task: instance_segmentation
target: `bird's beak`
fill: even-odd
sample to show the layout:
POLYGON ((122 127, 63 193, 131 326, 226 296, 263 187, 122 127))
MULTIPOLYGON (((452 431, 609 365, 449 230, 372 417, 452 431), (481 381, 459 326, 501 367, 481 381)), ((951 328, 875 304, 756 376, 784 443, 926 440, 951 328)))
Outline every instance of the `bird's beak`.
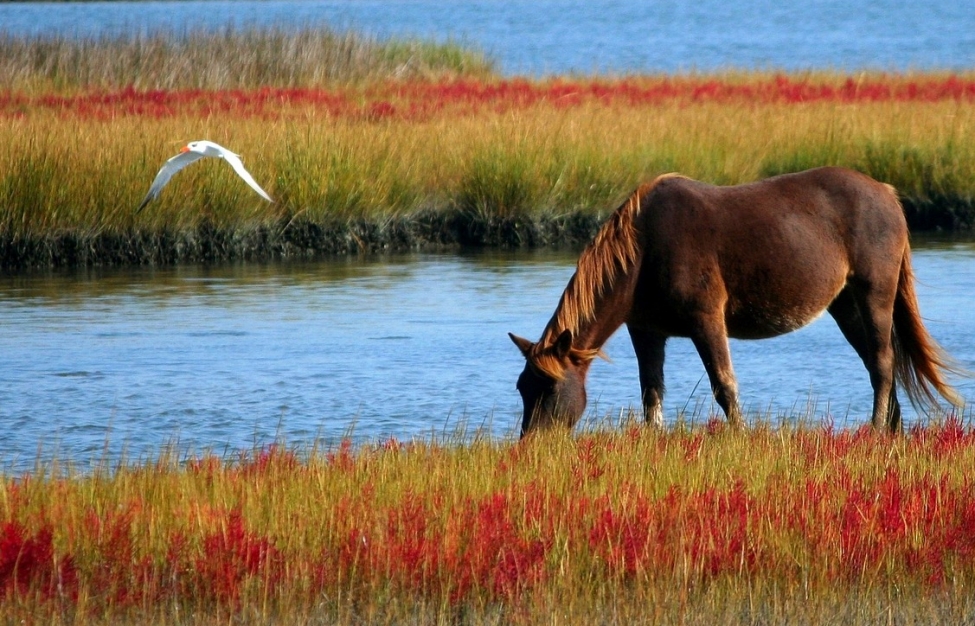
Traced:
POLYGON ((180 149, 180 153, 185 153, 189 151, 190 151, 190 149, 188 145, 186 146, 185 146, 180 149))

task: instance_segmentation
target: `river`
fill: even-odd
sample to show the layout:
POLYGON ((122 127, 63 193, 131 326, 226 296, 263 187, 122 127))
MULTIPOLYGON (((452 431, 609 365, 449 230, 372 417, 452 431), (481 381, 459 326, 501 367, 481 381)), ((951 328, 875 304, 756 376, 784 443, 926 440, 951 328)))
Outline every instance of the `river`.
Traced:
MULTIPOLYGON (((298 446, 331 445, 346 436, 363 443, 387 438, 457 438, 481 430, 497 437, 515 437, 521 404, 513 384, 524 362, 505 333, 538 337, 573 269, 575 253, 536 251, 336 259, 324 262, 115 269, 0 276, 0 467, 21 471, 53 458, 81 465, 153 456, 168 442, 185 454, 237 451, 279 440, 298 446)), ((407 36, 467 42, 489 53, 507 75, 712 71, 730 68, 791 70, 970 70, 975 64, 975 10, 954 0, 907 3, 885 0, 778 2, 568 0, 232 0, 174 2, 0 3, 0 31, 14 35, 94 36, 172 30, 266 27, 293 28, 324 26, 382 37, 407 36)), ((732 344, 744 406, 754 413, 850 426, 864 422, 871 403, 866 372, 827 316, 803 330, 778 339, 732 344)), ((975 245, 920 240, 914 260, 922 309, 932 334, 967 367, 975 370, 975 324, 970 295, 975 279, 975 245)), ((623 331, 606 346, 612 362, 597 362, 591 372, 589 420, 602 420, 638 403, 636 361, 623 331)), ((715 411, 699 359, 686 339, 668 344, 666 417, 704 419, 715 411)), ((957 381, 964 396, 975 398, 971 380, 957 381)))
MULTIPOLYGON (((321 262, 87 270, 0 277, 0 423, 0 466, 28 470, 36 461, 56 458, 81 464, 152 457, 166 444, 175 444, 184 455, 208 450, 221 454, 280 441, 303 448, 334 444, 346 436, 362 444, 387 438, 452 440, 481 431, 499 438, 515 438, 522 404, 514 386, 524 362, 506 332, 538 338, 574 268, 575 252, 525 251, 339 259, 321 262)), ((770 341, 732 341, 732 351, 745 409, 773 420, 801 418, 815 424, 829 421, 843 428, 867 421, 872 399, 866 372, 828 315, 802 330, 770 341)), ((921 308, 930 332, 967 368, 975 369, 975 327, 970 287, 975 281, 975 244, 921 242, 914 257, 921 308)), ((596 361, 590 374, 588 421, 606 421, 639 404, 637 365, 625 331, 619 331, 605 348, 612 362, 596 361)), ((720 412, 711 399, 703 368, 688 339, 673 339, 668 345, 666 419, 704 420, 720 412)), ((957 387, 968 398, 975 398, 975 385, 962 379, 957 387)), ((908 424, 922 419, 909 409, 908 424)))

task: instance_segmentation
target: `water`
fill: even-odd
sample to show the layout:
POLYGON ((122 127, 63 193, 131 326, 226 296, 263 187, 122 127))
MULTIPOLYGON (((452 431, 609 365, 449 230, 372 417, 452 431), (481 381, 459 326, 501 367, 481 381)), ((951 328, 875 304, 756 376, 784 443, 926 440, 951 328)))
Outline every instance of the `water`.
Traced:
POLYGON ((351 29, 380 37, 413 36, 474 44, 497 60, 503 73, 523 75, 605 72, 645 72, 710 71, 730 68, 798 70, 813 69, 859 70, 970 69, 975 65, 975 12, 969 4, 952 0, 905 2, 897 0, 817 0, 801 3, 760 0, 733 2, 718 0, 640 2, 633 0, 226 0, 169 2, 0 3, 0 29, 15 34, 60 34, 70 36, 155 30, 263 26, 292 27, 326 25, 339 30, 351 29))
MULTIPOLYGON (((331 445, 347 435, 359 442, 451 436, 459 430, 483 429, 498 438, 516 437, 522 404, 514 386, 524 361, 505 333, 510 331, 537 339, 574 268, 575 254, 550 252, 413 255, 379 259, 349 259, 316 263, 87 271, 0 278, 0 424, 0 466, 24 470, 39 458, 69 460, 82 466, 105 459, 153 457, 165 444, 176 442, 183 453, 227 453, 279 440, 298 446, 331 445)), ((732 349, 745 408, 771 414, 813 415, 813 420, 833 419, 840 426, 862 424, 869 414, 871 398, 866 372, 827 316, 798 332, 773 340, 733 342, 732 349)), ((925 247, 914 254, 921 304, 930 331, 968 368, 975 369, 975 324, 969 287, 975 279, 975 245, 925 247)), ((604 419, 639 403, 637 365, 624 330, 605 347, 613 362, 595 362, 589 383, 590 419, 604 419)), ((671 420, 682 411, 704 418, 715 411, 701 363, 688 340, 674 339, 668 344, 666 415, 671 420)), ((970 380, 958 386, 967 398, 975 398, 970 380)))
MULTIPOLYGON (((0 278, 0 466, 21 470, 51 456, 80 464, 153 455, 168 441, 189 452, 247 449, 280 438, 296 445, 335 441, 349 434, 358 440, 439 436, 466 425, 505 438, 517 433, 520 401, 513 385, 523 362, 505 332, 538 337, 572 271, 575 256, 548 252, 356 259, 323 263, 103 271, 0 278)), ((415 36, 472 43, 493 56, 506 74, 709 71, 722 69, 961 70, 975 67, 975 10, 954 0, 907 3, 890 0, 825 0, 796 4, 764 0, 676 2, 516 0, 236 0, 168 2, 0 3, 0 30, 16 35, 59 34, 69 36, 251 26, 299 27, 322 25, 380 36, 415 36)), ((763 342, 734 342, 732 347, 744 405, 750 410, 807 414, 843 425, 860 423, 871 407, 866 373, 828 317, 799 332, 763 342)), ((915 255, 920 298, 931 332, 969 368, 975 369, 975 325, 969 293, 975 277, 975 246, 927 246, 915 255)), ((614 362, 594 364, 590 380, 590 417, 615 414, 638 401, 636 361, 622 331, 606 347, 614 362)), ((671 418, 682 410, 705 416, 714 409, 699 359, 686 339, 668 344, 666 413, 671 418)), ((975 390, 967 380, 958 386, 967 398, 975 398, 975 390)))

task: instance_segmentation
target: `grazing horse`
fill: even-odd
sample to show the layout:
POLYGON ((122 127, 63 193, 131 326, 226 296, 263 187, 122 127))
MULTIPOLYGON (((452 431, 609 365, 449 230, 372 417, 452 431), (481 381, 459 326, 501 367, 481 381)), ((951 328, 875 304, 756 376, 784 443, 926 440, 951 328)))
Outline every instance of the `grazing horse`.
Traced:
POLYGON ((703 362, 714 396, 733 426, 743 425, 728 338, 763 339, 794 331, 828 310, 868 370, 873 391, 872 426, 895 433, 902 430, 901 411, 895 391, 895 374, 913 403, 923 409, 936 405, 936 393, 958 407, 962 401, 943 379, 944 372, 960 372, 923 327, 914 290, 906 221, 895 189, 858 172, 836 167, 824 167, 736 186, 715 186, 670 173, 641 186, 614 212, 582 254, 556 310, 537 343, 508 334, 527 360, 517 384, 524 403, 522 435, 537 427, 561 424, 571 428, 586 409, 585 379, 593 358, 602 355, 601 347, 621 325, 626 324, 637 357, 645 418, 649 424, 663 425, 664 347, 668 337, 690 337, 703 362))

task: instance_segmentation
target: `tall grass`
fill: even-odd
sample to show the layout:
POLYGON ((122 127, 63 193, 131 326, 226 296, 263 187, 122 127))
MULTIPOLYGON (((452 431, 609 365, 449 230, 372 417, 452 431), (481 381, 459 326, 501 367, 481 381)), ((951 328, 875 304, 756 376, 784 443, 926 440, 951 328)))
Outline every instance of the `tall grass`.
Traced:
POLYGON ((637 424, 580 434, 550 433, 516 444, 481 439, 468 444, 386 441, 357 450, 348 446, 305 452, 274 446, 229 459, 205 455, 180 461, 166 451, 156 459, 83 473, 43 466, 30 475, 5 477, 0 486, 0 609, 8 618, 81 623, 228 623, 403 623, 676 623, 861 623, 892 622, 963 623, 975 618, 975 534, 975 430, 952 418, 893 439, 862 430, 760 425, 745 432, 730 432, 717 422, 656 432, 637 424))
POLYGON ((957 230, 975 228, 975 83, 969 75, 871 75, 727 73, 719 76, 631 77, 604 79, 501 80, 453 45, 372 40, 322 31, 285 32, 273 30, 151 35, 96 40, 0 39, 0 76, 5 71, 11 86, 0 93, 0 266, 71 263, 165 262, 200 258, 200 247, 219 257, 303 254, 339 249, 453 243, 516 245, 559 238, 540 235, 539 224, 576 224, 589 231, 640 182, 671 170, 718 184, 739 184, 777 173, 830 164, 856 168, 899 188, 912 228, 957 230), (207 160, 178 174, 155 202, 139 215, 133 214, 157 169, 188 140, 211 138, 243 155, 248 168, 277 201, 266 205, 220 163, 207 160))
POLYGON ((195 30, 180 32, 161 31, 88 37, 41 36, 20 37, 0 32, 0 82, 5 88, 20 91, 115 89, 130 87, 143 91, 185 89, 249 89, 259 87, 305 87, 393 78, 404 80, 464 76, 487 77, 493 74, 493 62, 479 51, 453 42, 439 43, 417 39, 381 39, 351 32, 340 32, 325 28, 303 29, 227 27, 219 31, 195 30))
POLYGON ((9 235, 34 235, 66 229, 123 231, 137 226, 191 228, 205 218, 221 228, 297 215, 319 220, 387 219, 429 210, 458 210, 503 217, 608 211, 638 183, 664 171, 677 171, 721 185, 746 182, 771 174, 825 164, 851 166, 897 186, 906 198, 970 202, 975 192, 975 107, 953 103, 908 103, 884 102, 853 105, 822 103, 803 105, 665 104, 635 107, 586 103, 567 109, 543 104, 514 112, 482 111, 475 115, 440 114, 424 120, 374 120, 320 113, 313 105, 277 118, 211 114, 202 118, 186 115, 159 118, 125 115, 106 120, 84 120, 53 111, 0 119, 0 228, 9 235), (205 161, 177 175, 155 203, 137 217, 134 212, 159 166, 187 140, 207 137, 242 153, 248 168, 278 201, 266 205, 218 161, 205 161))

